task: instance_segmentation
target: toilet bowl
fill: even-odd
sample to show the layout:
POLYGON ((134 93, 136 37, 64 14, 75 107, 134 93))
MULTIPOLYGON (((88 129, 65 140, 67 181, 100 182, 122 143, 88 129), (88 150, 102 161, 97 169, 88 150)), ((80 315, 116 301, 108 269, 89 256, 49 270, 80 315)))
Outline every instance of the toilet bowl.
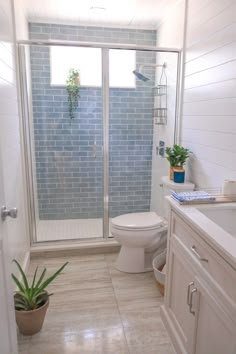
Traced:
MULTIPOLYGON (((160 215, 153 211, 151 212, 144 212, 126 214, 115 217, 111 220, 111 232, 115 239, 122 245, 116 263, 116 268, 121 271, 132 273, 139 273, 153 270, 152 263, 153 258, 162 252, 166 248, 167 236, 167 220, 166 222, 168 211, 167 204, 164 197, 159 206, 160 212, 159 210, 160 215)), ((169 177, 165 176, 161 178, 160 188, 161 186, 163 189, 162 197, 170 195, 171 191, 190 191, 194 189, 194 184, 189 182, 181 183, 176 183, 169 180, 169 177)))
POLYGON ((116 264, 117 269, 124 272, 135 273, 150 271, 152 270, 152 262, 153 256, 160 247, 160 251, 166 246, 167 222, 161 217, 154 212, 144 212, 142 213, 133 213, 121 215, 112 219, 111 224, 111 232, 115 239, 121 244, 121 249, 116 264))

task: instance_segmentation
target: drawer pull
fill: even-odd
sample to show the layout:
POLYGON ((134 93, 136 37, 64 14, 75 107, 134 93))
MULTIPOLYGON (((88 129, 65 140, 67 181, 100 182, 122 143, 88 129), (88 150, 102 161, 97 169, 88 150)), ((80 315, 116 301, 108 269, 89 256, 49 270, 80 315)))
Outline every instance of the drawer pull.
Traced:
POLYGON ((188 284, 187 293, 187 304, 190 305, 190 289, 192 285, 193 287, 194 283, 193 281, 188 284))
POLYGON ((197 251, 195 246, 193 245, 191 248, 191 250, 194 254, 199 260, 200 261, 204 262, 208 262, 208 259, 204 258, 201 257, 197 251))
POLYGON ((193 311, 192 306, 194 305, 192 303, 193 299, 193 295, 196 291, 197 293, 197 288, 194 288, 190 293, 190 299, 189 308, 189 312, 194 315, 195 315, 195 311, 193 311))

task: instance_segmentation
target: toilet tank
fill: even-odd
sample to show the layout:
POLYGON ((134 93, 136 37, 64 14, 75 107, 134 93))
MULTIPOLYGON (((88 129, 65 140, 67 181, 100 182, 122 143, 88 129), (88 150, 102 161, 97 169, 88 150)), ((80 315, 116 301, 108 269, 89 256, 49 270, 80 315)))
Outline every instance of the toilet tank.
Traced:
POLYGON ((168 204, 165 198, 167 196, 171 194, 171 191, 182 192, 186 191, 190 191, 194 190, 195 185, 194 184, 190 182, 180 183, 176 183, 169 179, 169 176, 165 176, 161 177, 162 196, 162 200, 163 208, 161 208, 163 212, 163 217, 166 218, 168 217, 168 204))

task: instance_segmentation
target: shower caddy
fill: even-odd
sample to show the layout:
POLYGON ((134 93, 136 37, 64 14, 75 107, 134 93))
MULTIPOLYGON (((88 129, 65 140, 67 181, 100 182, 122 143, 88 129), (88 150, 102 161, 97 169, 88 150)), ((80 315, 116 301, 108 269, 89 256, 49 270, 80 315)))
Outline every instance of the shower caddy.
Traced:
POLYGON ((153 113, 154 123, 157 125, 166 125, 167 123, 167 77, 165 72, 166 64, 167 63, 164 63, 162 68, 162 72, 159 83, 157 86, 153 87, 154 104, 153 113))

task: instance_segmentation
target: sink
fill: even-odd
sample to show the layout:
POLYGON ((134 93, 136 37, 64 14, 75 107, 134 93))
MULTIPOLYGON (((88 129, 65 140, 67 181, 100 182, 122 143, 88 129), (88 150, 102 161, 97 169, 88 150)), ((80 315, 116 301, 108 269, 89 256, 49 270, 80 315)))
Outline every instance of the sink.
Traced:
POLYGON ((204 215, 231 235, 236 237, 236 207, 232 207, 228 208, 229 207, 210 208, 200 207, 202 208, 197 208, 199 212, 203 214, 204 215))

